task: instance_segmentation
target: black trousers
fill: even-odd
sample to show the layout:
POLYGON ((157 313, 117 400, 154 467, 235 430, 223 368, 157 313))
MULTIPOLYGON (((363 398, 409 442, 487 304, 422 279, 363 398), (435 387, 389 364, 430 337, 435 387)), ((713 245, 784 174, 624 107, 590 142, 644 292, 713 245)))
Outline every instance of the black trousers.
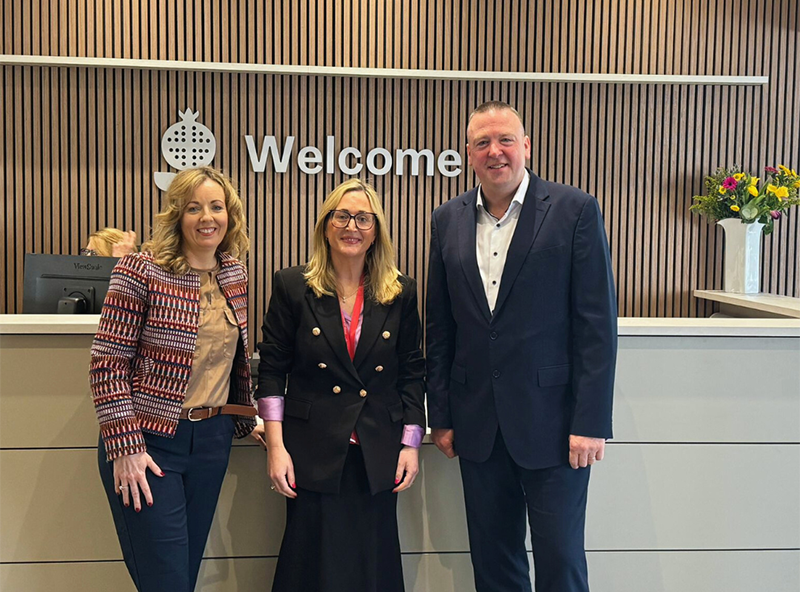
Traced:
POLYGON ((147 506, 142 495, 142 512, 136 513, 132 504, 126 508, 114 490, 113 463, 107 463, 102 441, 98 448, 98 459, 101 478, 108 498, 126 566, 139 592, 194 592, 200 564, 228 463, 234 430, 233 416, 222 415, 198 422, 180 420, 174 439, 145 434, 148 453, 165 473, 165 477, 159 477, 148 470, 147 477, 153 498, 153 507, 147 506))
POLYGON ((527 510, 531 534, 535 571, 535 587, 537 592, 589 592, 584 545, 585 514, 590 468, 573 470, 568 464, 536 470, 524 469, 512 461, 499 430, 490 458, 480 464, 460 458, 460 463, 465 499, 471 554, 477 592, 531 592, 529 565, 525 548, 526 529, 525 516, 527 510))

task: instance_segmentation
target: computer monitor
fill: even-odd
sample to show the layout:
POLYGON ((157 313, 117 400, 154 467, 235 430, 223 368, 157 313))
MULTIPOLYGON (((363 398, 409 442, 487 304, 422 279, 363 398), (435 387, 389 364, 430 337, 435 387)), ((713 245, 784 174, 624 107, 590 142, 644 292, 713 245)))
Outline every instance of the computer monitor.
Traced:
POLYGON ((24 265, 23 314, 99 314, 107 292, 112 270, 118 259, 113 257, 97 257, 62 255, 26 254, 24 265))

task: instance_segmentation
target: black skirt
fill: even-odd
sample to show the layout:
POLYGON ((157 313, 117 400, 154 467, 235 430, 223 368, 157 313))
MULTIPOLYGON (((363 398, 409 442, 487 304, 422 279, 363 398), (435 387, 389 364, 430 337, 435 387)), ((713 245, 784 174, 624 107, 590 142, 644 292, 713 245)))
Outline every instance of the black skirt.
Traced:
POLYGON ((404 588, 396 513, 397 495, 388 490, 373 496, 370 492, 361 447, 357 445, 351 445, 345 462, 339 495, 313 492, 298 488, 297 499, 287 499, 287 522, 276 570, 272 592, 403 592, 404 588))

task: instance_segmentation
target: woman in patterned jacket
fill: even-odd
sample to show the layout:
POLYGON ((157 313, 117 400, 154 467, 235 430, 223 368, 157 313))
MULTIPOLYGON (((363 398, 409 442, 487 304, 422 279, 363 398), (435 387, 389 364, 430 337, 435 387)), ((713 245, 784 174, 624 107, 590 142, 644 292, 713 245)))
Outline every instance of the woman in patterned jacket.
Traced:
POLYGON ((252 403, 247 324, 247 270, 237 258, 246 255, 249 245, 242 203, 230 181, 217 171, 206 167, 179 172, 167 191, 164 210, 157 215, 152 239, 140 252, 124 256, 115 267, 91 352, 90 384, 100 426, 99 466, 128 570, 139 591, 193 592, 202 556, 228 462, 233 436, 242 437, 253 432, 255 409, 252 403))

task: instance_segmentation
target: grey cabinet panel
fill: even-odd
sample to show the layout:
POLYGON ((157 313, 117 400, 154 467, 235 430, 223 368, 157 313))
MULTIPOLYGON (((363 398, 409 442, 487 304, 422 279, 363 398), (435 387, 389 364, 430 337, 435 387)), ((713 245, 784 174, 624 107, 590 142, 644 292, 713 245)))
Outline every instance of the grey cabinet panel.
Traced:
MULTIPOLYGON (((752 592, 756 590, 774 592, 796 592, 800 586, 800 551, 716 551, 710 552, 588 552, 590 583, 593 592, 752 592)), ((122 561, 98 563, 0 564, 0 589, 18 592, 84 592, 88 590, 114 590, 120 592, 135 592, 122 561)), ((468 552, 448 554, 415 554, 403 556, 406 592, 474 592, 474 581, 468 552)), ((205 559, 201 567, 197 588, 198 592, 233 592, 245 590, 269 590, 274 574, 276 559, 272 557, 205 559)))
POLYGON ((107 500, 101 484, 97 463, 97 451, 85 450, 0 450, 0 522, 3 526, 0 541, 0 562, 111 560, 122 558, 107 500))
POLYGON ((606 459, 592 470, 587 515, 587 548, 614 550, 637 549, 655 550, 800 548, 800 513, 797 502, 800 489, 800 445, 608 445, 606 459))
MULTIPOLYGON (((800 484, 800 445, 611 444, 607 448, 606 458, 592 469, 587 516, 587 548, 591 550, 759 549, 800 547, 800 512, 796 503, 800 484)), ((399 499, 401 545, 405 552, 455 552, 468 550, 463 500, 458 463, 447 459, 430 444, 422 447, 422 472, 415 487, 399 499)))
POLYGON ((92 335, 1 335, 2 369, 0 377, 0 448, 80 447, 97 445, 99 430, 91 396, 88 376, 92 335), (35 416, 46 419, 48 429, 32 429, 31 419, 35 416))
POLYGON ((7 564, 0 564, 0 590, 14 592, 87 592, 91 591, 136 592, 136 589, 128 573, 124 563, 121 561, 115 562, 61 563, 7 564))
MULTIPOLYGON (((711 552, 589 552, 587 556, 591 592, 796 592, 800 587, 800 551, 715 551, 711 552)), ((469 554, 441 554, 405 555, 403 559, 406 592, 474 592, 474 582, 469 554)), ((529 562, 533 567, 533 557, 529 554, 529 562)))
POLYGON ((671 337, 620 337, 614 405, 614 432, 616 441, 635 442, 800 442, 800 339, 793 338, 671 337))
POLYGON ((788 551, 724 551, 688 552, 589 553, 587 557, 592 592, 797 592, 800 588, 800 550, 788 551))

